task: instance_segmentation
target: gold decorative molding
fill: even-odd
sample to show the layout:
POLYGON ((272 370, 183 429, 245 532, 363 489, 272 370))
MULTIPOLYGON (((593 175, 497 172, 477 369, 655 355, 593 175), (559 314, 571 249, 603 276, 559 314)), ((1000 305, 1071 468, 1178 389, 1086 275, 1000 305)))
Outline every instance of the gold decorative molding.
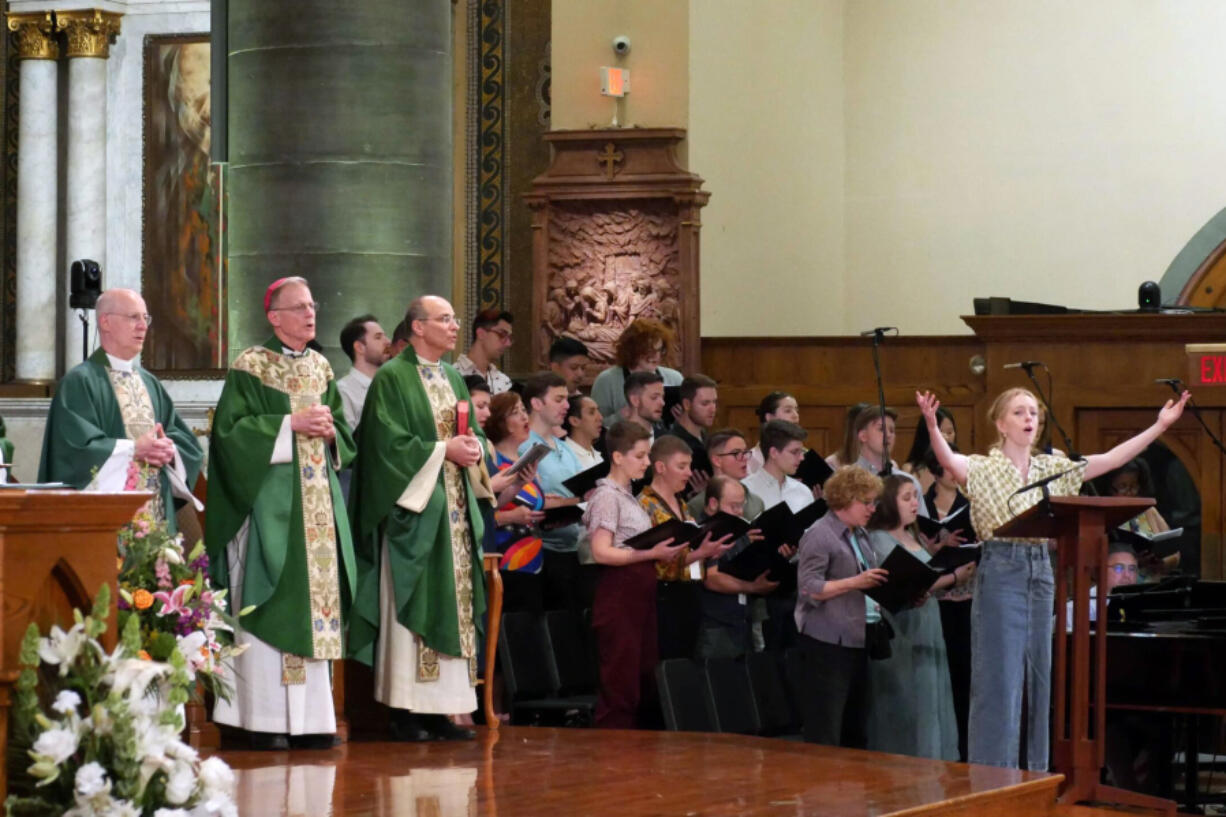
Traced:
POLYGON ((9 30, 13 32, 17 59, 22 60, 57 60, 59 56, 59 47, 54 35, 55 27, 52 12, 32 12, 28 13, 7 13, 7 25, 9 30))
POLYGON ((67 48, 66 53, 67 58, 86 57, 106 59, 109 55, 109 43, 120 31, 121 15, 96 9, 89 10, 56 12, 55 16, 56 30, 65 32, 67 48))

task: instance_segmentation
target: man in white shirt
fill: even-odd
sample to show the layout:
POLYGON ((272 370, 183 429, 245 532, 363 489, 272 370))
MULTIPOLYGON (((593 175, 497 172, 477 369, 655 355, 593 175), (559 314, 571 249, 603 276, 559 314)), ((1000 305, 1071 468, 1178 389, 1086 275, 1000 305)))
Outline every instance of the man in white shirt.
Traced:
POLYGON ((511 389, 512 383, 510 378, 494 364, 512 346, 512 329, 513 317, 511 313, 497 308, 489 308, 478 313, 473 322, 472 342, 466 354, 460 355, 455 362, 455 367, 462 376, 477 374, 485 378, 493 396, 511 389))
POLYGON ((808 433, 798 425, 782 420, 770 420, 763 426, 759 443, 764 459, 762 469, 742 479, 742 483, 762 500, 766 509, 785 501, 794 513, 814 502, 813 492, 793 476, 805 455, 804 441, 808 433))
POLYGON ((367 314, 352 319, 343 328, 340 334, 341 348, 354 364, 349 373, 337 381, 337 388, 341 395, 345 419, 352 430, 356 430, 360 420, 367 392, 374 374, 387 358, 391 343, 374 315, 367 314))
POLYGON ((853 428, 854 433, 859 443, 859 458, 854 464, 877 475, 881 475, 883 462, 887 464, 886 475, 895 475, 907 478, 914 484, 919 501, 918 515, 928 517, 929 513, 924 497, 924 492, 918 480, 912 475, 898 468, 890 458, 895 438, 895 426, 897 415, 893 408, 886 407, 883 423, 881 407, 877 405, 870 405, 857 415, 853 428))

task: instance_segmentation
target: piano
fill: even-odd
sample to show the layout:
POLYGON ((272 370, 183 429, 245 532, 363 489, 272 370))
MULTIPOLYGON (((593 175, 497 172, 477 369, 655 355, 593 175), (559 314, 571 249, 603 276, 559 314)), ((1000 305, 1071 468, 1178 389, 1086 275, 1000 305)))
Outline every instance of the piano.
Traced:
POLYGON ((1181 720, 1186 738, 1183 748, 1187 761, 1184 806, 1196 810, 1201 804, 1198 784, 1199 716, 1226 716, 1226 581, 1201 581, 1193 577, 1173 576, 1159 582, 1118 587, 1110 595, 1107 610, 1108 633, 1106 695, 1108 710, 1163 713, 1174 727, 1181 720))

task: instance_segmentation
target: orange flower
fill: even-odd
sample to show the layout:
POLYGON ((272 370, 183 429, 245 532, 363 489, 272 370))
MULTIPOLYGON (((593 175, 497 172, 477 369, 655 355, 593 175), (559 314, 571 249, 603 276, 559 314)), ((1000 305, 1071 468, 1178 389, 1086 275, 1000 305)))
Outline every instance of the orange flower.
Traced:
POLYGON ((147 651, 142 649, 138 654, 141 659, 148 661, 152 660, 150 655, 147 651))
POLYGON ((147 590, 143 589, 138 589, 133 594, 133 606, 138 610, 144 610, 149 608, 153 604, 154 598, 152 594, 147 590))
POLYGON ((180 580, 179 585, 181 586, 186 585, 190 585, 194 584, 194 579, 187 578, 180 580))

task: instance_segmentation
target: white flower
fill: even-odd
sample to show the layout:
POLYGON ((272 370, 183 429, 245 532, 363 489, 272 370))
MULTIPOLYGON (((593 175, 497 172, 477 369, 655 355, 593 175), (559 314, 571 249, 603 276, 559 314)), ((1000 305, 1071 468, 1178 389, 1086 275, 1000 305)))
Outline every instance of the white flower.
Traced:
POLYGON ((159 556, 169 564, 183 564, 183 558, 180 548, 172 545, 164 548, 160 551, 159 556))
POLYGON ((229 797, 219 795, 212 797, 195 807, 191 813, 191 817, 238 817, 238 809, 229 797))
POLYGON ((173 805, 180 805, 185 803, 191 798, 196 786, 196 777, 190 765, 184 763, 180 763, 175 766, 174 770, 167 779, 165 791, 167 801, 173 805))
POLYGON ((114 722, 110 713, 100 704, 94 706, 91 716, 82 721, 85 729, 100 737, 105 736, 109 736, 113 732, 114 722))
POLYGON ((190 813, 184 809, 176 808, 172 809, 168 808, 160 808, 155 811, 154 817, 190 817, 190 813))
POLYGON ((208 758, 201 763, 199 770, 199 776, 205 798, 211 798, 224 794, 227 798, 233 793, 235 785, 235 775, 231 768, 220 758, 214 756, 208 758))
POLYGON ((78 748, 78 734, 73 730, 59 728, 43 731, 36 740, 31 751, 41 759, 45 759, 57 765, 72 756, 78 748))
POLYGON ((133 804, 129 801, 122 800, 118 800, 113 802, 111 809, 107 812, 106 817, 141 817, 141 811, 133 804))
POLYGON ((60 665, 60 676, 66 675, 70 664, 75 660, 81 649, 89 640, 85 633, 83 624, 77 624, 66 632, 53 625, 49 636, 39 640, 39 655, 44 662, 60 665))
POLYGON ((91 762, 78 768, 75 778, 75 793, 84 798, 91 798, 110 789, 110 783, 107 779, 105 769, 98 762, 91 762))
POLYGON ((202 655, 201 650, 208 642, 208 638, 204 630, 195 630, 187 635, 179 637, 177 643, 178 648, 190 670, 194 672, 209 664, 209 657, 202 655))
POLYGON ((112 690, 133 699, 143 696, 150 683, 157 678, 170 673, 173 669, 170 664, 133 658, 125 658, 111 657, 107 674, 112 690))
POLYGON ((51 708, 58 713, 65 715, 76 712, 81 702, 81 698, 76 692, 69 690, 62 690, 57 696, 51 708))

